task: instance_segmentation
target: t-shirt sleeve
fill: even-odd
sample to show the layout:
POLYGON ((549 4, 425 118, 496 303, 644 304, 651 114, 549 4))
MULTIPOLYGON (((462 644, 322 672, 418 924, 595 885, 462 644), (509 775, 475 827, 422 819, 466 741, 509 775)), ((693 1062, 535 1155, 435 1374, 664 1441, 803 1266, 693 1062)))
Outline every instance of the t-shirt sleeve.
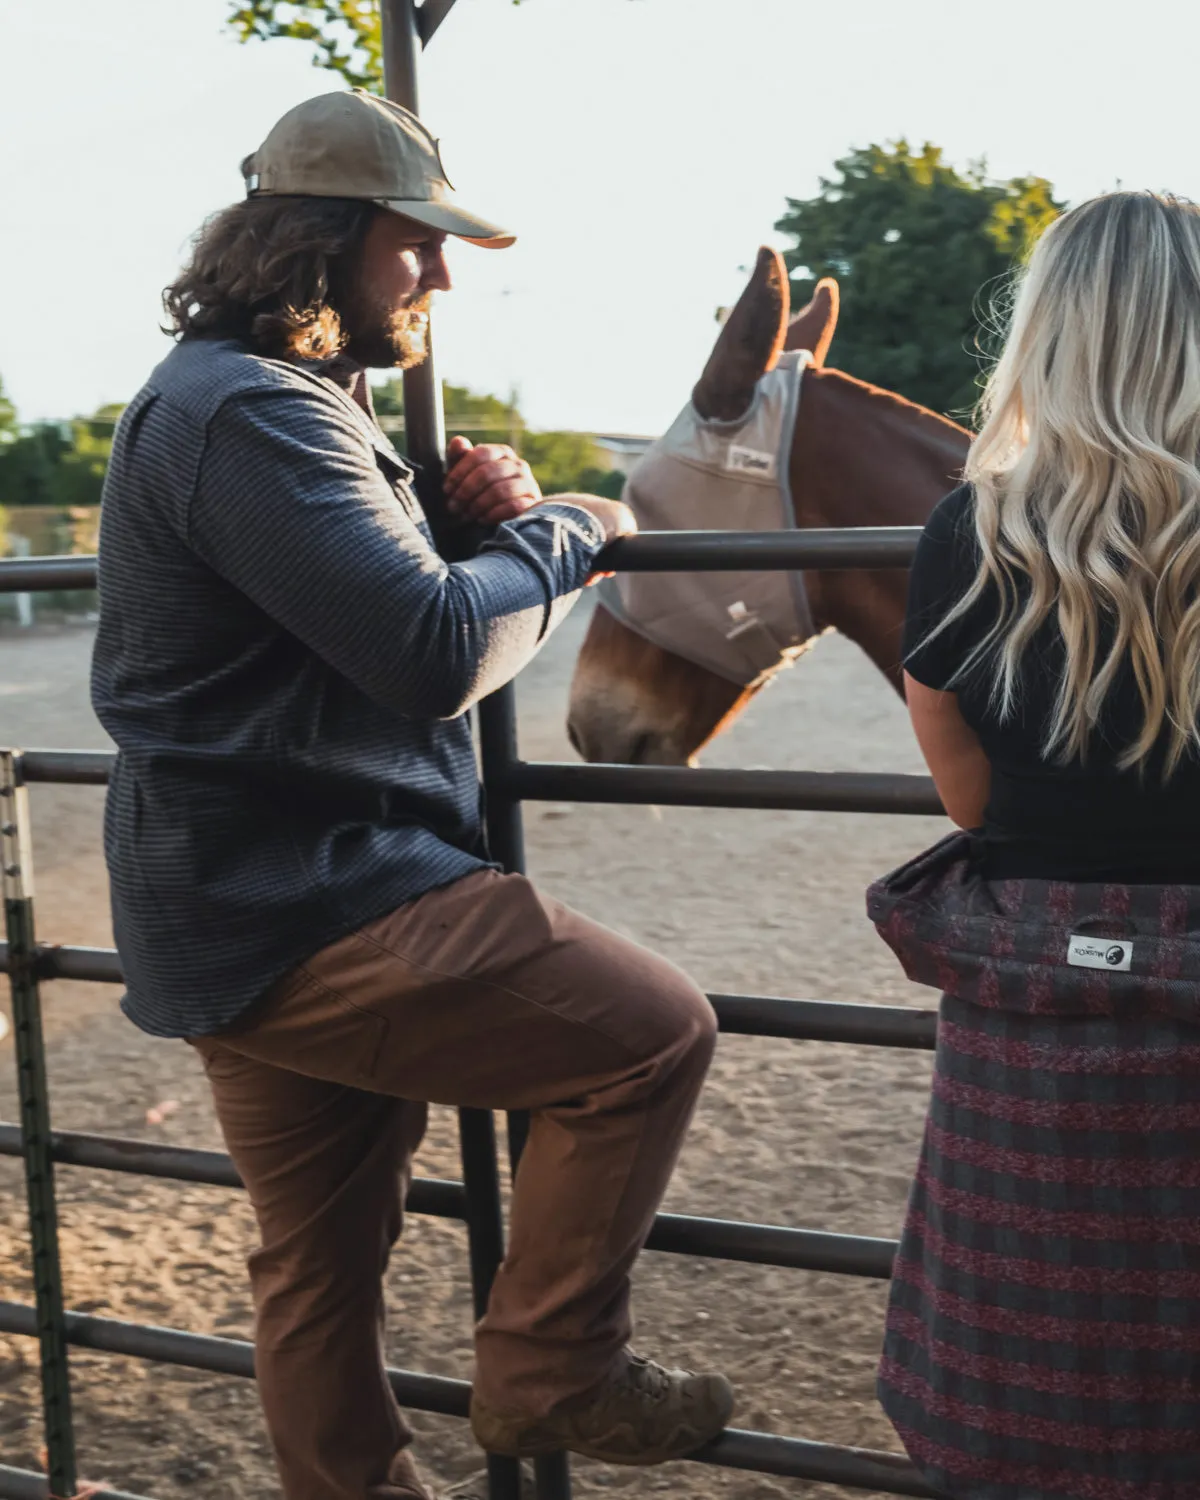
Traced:
POLYGON ((911 571, 901 659, 905 670, 920 683, 935 690, 946 690, 958 669, 980 639, 978 611, 973 608, 930 639, 930 635, 969 589, 978 568, 978 553, 973 524, 973 494, 970 486, 963 486, 947 495, 935 508, 921 536, 911 571))

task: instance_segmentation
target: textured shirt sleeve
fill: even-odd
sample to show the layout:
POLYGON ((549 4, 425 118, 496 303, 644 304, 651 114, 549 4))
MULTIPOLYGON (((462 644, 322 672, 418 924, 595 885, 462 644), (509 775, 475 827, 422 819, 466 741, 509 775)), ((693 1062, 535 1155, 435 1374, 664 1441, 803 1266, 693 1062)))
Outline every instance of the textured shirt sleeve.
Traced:
POLYGON ((451 718, 512 678, 531 658, 589 575, 603 541, 602 527, 578 506, 546 504, 502 525, 469 562, 448 564, 435 552, 413 499, 409 509, 379 469, 370 441, 353 419, 315 393, 269 392, 243 394, 225 403, 210 426, 188 523, 188 542, 208 565, 376 702, 411 717, 451 718))

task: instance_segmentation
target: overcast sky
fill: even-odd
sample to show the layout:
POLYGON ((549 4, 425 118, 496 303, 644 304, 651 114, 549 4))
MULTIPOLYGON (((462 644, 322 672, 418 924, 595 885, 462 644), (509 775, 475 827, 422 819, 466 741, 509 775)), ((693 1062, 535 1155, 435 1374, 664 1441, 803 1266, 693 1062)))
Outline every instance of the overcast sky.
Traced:
MULTIPOLYGON (((939 142, 958 163, 984 155, 995 175, 1041 173, 1072 201, 1115 185, 1165 187, 1200 198, 1195 71, 1200 49, 1200 7, 1191 0, 1008 0, 1003 7, 961 0, 651 0, 460 0, 426 54, 421 103, 462 201, 518 231, 520 244, 505 253, 455 247, 456 291, 441 300, 436 322, 441 374, 482 391, 517 390, 534 426, 656 433, 670 421, 695 379, 715 331, 715 307, 734 298, 759 243, 782 243, 771 229, 788 195, 805 197, 848 147, 900 137, 939 142)), ((289 106, 341 83, 311 66, 303 43, 237 44, 223 27, 229 0, 0 0, 0 262, 5 297, 0 324, 0 374, 23 419, 70 415, 130 396, 165 350, 158 298, 199 222, 242 192, 238 164, 289 106)))

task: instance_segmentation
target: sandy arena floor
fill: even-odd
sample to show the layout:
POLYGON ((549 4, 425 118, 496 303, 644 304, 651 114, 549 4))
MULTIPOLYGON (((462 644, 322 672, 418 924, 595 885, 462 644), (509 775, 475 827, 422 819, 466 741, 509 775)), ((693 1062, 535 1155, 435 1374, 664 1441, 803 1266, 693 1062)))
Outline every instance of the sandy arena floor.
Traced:
MULTIPOLYGON (((683 964, 710 990, 930 1005, 935 997, 908 984, 862 915, 867 881, 941 833, 938 819, 539 805, 526 809, 530 872, 554 893, 683 964)), ((678 1211, 879 1235, 896 1234, 916 1153, 929 1073, 928 1054, 729 1037, 723 1040, 669 1206, 678 1211)), ((723 1367, 739 1389, 738 1425, 848 1444, 897 1447, 872 1395, 885 1286, 881 1282, 646 1254, 637 1276, 640 1346, 672 1361, 723 1367)), ((244 1200, 224 1191, 60 1168, 62 1236, 69 1307, 244 1339, 251 1331, 242 1260, 254 1241, 251 1214, 244 1200)), ((77 1351, 72 1356, 82 1472, 90 1479, 164 1499, 266 1500, 279 1494, 251 1383, 77 1351)), ((188 1047, 145 1039, 120 1016, 113 988, 61 983, 45 991, 55 1126, 214 1147, 221 1145, 202 1077, 188 1047), (165 1100, 179 1106, 158 1126, 146 1114, 165 1100)), ((748 716, 704 757, 707 765, 914 771, 921 765, 902 707, 855 647, 832 637, 757 700, 748 716)), ((392 1363, 467 1378, 472 1354, 464 1229, 444 1221, 413 1218, 389 1276, 392 1363)), ((105 747, 85 693, 91 633, 79 626, 0 637, 0 743, 44 747, 105 747)), ((97 788, 34 789, 39 931, 44 940, 110 944, 97 788)), ((577 1496, 666 1494, 703 1500, 848 1495, 852 1492, 689 1465, 642 1473, 577 1466, 577 1496)), ((530 758, 571 758, 562 728, 570 667, 586 620, 582 607, 520 683, 522 752, 530 758)), ((35 1345, 0 1338, 0 1461, 35 1468, 41 1442, 35 1345)), ((0 1297, 31 1301, 19 1163, 0 1160, 0 1297)), ((480 1466, 463 1423, 417 1416, 421 1456, 439 1481, 459 1481, 480 1466)), ((438 1113, 417 1169, 431 1175, 458 1176, 453 1117, 438 1113)), ((16 1119, 10 1042, 0 1045, 0 1118, 16 1119)))

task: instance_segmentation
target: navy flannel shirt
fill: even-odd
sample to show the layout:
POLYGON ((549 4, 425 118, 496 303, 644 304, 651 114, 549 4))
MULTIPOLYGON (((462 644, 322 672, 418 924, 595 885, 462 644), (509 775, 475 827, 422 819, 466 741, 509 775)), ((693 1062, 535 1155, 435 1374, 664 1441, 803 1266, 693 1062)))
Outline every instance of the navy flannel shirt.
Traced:
POLYGON ((262 358, 229 341, 184 340, 159 365, 120 419, 103 495, 99 579, 101 614, 92 667, 92 705, 119 748, 104 821, 115 935, 126 977, 125 1012, 147 1033, 175 1037, 216 1034, 236 1021, 290 968, 373 918, 487 864, 474 745, 465 711, 524 667, 574 600, 603 544, 602 527, 582 508, 549 502, 498 528, 471 560, 449 564, 436 553, 406 466, 371 418, 324 368, 262 358))

